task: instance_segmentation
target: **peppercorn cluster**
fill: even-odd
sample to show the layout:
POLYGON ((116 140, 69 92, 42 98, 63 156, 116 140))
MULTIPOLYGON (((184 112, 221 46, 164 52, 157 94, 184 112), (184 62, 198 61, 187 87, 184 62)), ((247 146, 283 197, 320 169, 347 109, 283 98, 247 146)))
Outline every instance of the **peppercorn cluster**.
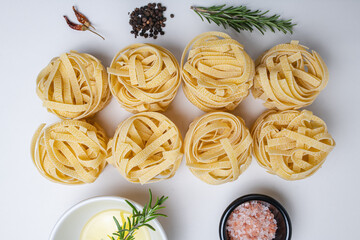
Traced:
POLYGON ((165 27, 166 17, 164 17, 164 13, 167 8, 160 3, 150 3, 146 5, 139 8, 135 8, 131 13, 129 23, 132 27, 131 33, 135 35, 135 37, 140 36, 147 38, 149 37, 156 39, 159 34, 164 35, 163 27, 165 27))

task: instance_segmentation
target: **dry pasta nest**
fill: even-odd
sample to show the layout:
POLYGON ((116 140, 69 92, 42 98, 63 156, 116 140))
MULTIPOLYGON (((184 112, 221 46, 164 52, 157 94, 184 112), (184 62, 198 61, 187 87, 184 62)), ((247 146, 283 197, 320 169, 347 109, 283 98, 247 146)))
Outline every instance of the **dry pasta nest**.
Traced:
POLYGON ((139 113, 131 117, 124 121, 119 125, 113 138, 109 141, 108 148, 112 155, 107 161, 118 169, 121 174, 130 182, 145 184, 146 183, 155 182, 170 178, 174 175, 181 162, 183 154, 181 134, 175 124, 162 114, 154 112, 139 113))
POLYGON ((204 115, 192 122, 186 135, 184 146, 187 166, 189 167, 192 173, 203 181, 209 184, 220 184, 236 180, 243 171, 245 171, 251 162, 251 149, 252 139, 249 131, 245 126, 244 122, 241 118, 225 112, 213 112, 204 115))
POLYGON ((315 51, 309 52, 306 47, 299 45, 297 41, 291 41, 291 44, 281 44, 274 47, 264 53, 256 62, 256 71, 252 93, 255 98, 259 98, 265 101, 264 106, 270 109, 277 109, 281 110, 296 109, 310 105, 327 84, 329 76, 327 67, 321 57, 315 51))
POLYGON ((186 96, 192 103, 203 111, 232 110, 247 96, 252 85, 255 71, 254 62, 244 50, 242 45, 225 33, 217 32, 208 32, 199 35, 190 42, 186 47, 183 53, 181 61, 181 75, 184 82, 183 90, 186 96), (188 53, 187 61, 185 63, 185 58, 188 53))
POLYGON ((41 174, 48 179, 54 182, 66 184, 75 184, 90 183, 95 181, 106 165, 107 150, 106 149, 108 140, 104 131, 97 123, 92 124, 82 120, 66 120, 46 127, 44 123, 39 127, 32 139, 31 152, 32 158, 35 165, 41 174))
POLYGON ((295 180, 302 179, 311 175, 317 171, 323 164, 327 156, 334 147, 335 143, 328 131, 325 122, 318 117, 313 115, 312 112, 305 110, 301 111, 295 110, 278 111, 274 110, 269 110, 261 115, 255 123, 252 130, 252 134, 254 141, 253 146, 253 150, 259 164, 263 167, 267 169, 269 173, 275 174, 287 180, 295 180))
POLYGON ((111 92, 122 106, 128 111, 135 113, 147 111, 165 111, 174 98, 180 85, 179 65, 175 57, 166 49, 154 44, 133 44, 121 50, 114 58, 108 70, 109 76, 109 81, 111 92))
POLYGON ((51 112, 63 119, 82 119, 93 115, 104 108, 109 101, 111 96, 108 85, 107 76, 105 69, 99 60, 88 54, 72 51, 69 53, 65 53, 60 56, 53 59, 39 74, 37 78, 37 87, 36 91, 39 98, 43 101, 43 105, 51 112))

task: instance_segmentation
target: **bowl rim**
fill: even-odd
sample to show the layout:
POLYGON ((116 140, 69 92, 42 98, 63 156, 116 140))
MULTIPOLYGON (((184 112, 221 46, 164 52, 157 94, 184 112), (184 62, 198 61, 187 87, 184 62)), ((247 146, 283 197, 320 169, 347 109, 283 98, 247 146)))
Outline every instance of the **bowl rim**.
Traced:
MULTIPOLYGON (((89 198, 81 201, 77 203, 69 208, 59 217, 50 233, 49 240, 53 240, 59 228, 66 218, 76 210, 80 208, 81 207, 94 202, 105 201, 114 201, 125 202, 126 200, 132 203, 136 208, 141 209, 143 208, 143 206, 134 201, 130 199, 118 196, 113 196, 109 195, 111 196, 98 196, 89 198)), ((162 238, 162 240, 168 240, 167 236, 162 226, 158 220, 156 219, 152 219, 153 223, 156 227, 156 229, 160 231, 159 232, 162 238)))
POLYGON ((290 218, 286 210, 285 209, 278 201, 271 197, 263 194, 247 194, 236 199, 228 205, 228 206, 223 213, 220 220, 219 229, 220 240, 229 240, 225 238, 226 227, 226 223, 228 218, 235 208, 241 204, 246 202, 255 200, 260 201, 266 202, 272 205, 276 208, 277 208, 284 218, 286 227, 286 240, 290 240, 291 239, 292 231, 292 227, 290 218))

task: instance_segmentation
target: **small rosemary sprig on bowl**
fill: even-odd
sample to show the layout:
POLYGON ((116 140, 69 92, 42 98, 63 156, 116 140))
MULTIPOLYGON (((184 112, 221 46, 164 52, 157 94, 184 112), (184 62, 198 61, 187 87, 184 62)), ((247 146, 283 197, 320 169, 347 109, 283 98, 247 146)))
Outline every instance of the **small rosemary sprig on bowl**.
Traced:
POLYGON ((154 231, 155 231, 154 227, 149 224, 149 222, 160 216, 167 217, 167 215, 163 214, 157 212, 165 207, 161 205, 169 198, 164 196, 156 199, 155 205, 152 205, 152 193, 149 188, 149 201, 140 212, 132 203, 127 200, 125 200, 128 205, 132 208, 132 216, 127 218, 127 222, 126 220, 122 226, 114 215, 113 218, 117 227, 117 231, 113 233, 111 239, 114 240, 133 240, 135 239, 134 235, 135 231, 142 227, 147 227, 154 231))
POLYGON ((293 33, 293 28, 296 24, 292 23, 292 19, 286 20, 280 19, 280 15, 276 14, 269 16, 265 16, 269 11, 263 12, 259 10, 254 11, 249 9, 244 5, 236 6, 228 6, 224 5, 213 6, 209 7, 201 7, 191 6, 191 9, 195 11, 200 17, 204 22, 204 17, 209 23, 213 22, 217 24, 218 26, 222 25, 226 29, 228 26, 239 32, 242 30, 246 30, 252 32, 255 28, 263 34, 266 30, 270 29, 273 33, 276 30, 281 31, 286 34, 287 32, 293 33))

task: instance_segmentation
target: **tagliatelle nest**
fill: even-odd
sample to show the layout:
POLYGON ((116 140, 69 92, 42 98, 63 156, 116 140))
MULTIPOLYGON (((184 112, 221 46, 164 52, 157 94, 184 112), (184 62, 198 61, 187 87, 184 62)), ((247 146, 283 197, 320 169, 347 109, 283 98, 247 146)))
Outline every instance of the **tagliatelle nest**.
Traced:
POLYGON ((130 182, 145 184, 146 183, 155 182, 173 177, 181 162, 183 154, 181 134, 175 124, 162 114, 154 112, 139 113, 127 119, 119 125, 113 138, 109 141, 108 148, 113 154, 108 160, 109 163, 118 169, 121 174, 130 182))
POLYGON ((254 85, 252 89, 252 93, 255 98, 259 98, 265 101, 264 106, 270 109, 276 108, 280 110, 295 109, 301 108, 310 105, 327 84, 329 77, 328 69, 321 57, 314 51, 310 52, 304 47, 298 44, 298 41, 291 41, 291 44, 281 44, 274 47, 264 53, 256 62, 256 73, 254 79, 254 85))
POLYGON ((111 64, 110 68, 108 68, 110 88, 112 93, 121 105, 128 111, 135 113, 147 111, 165 111, 176 95, 180 82, 179 66, 175 57, 166 49, 156 45, 150 44, 133 44, 121 50, 114 58, 111 64))
POLYGON ((37 78, 37 87, 36 91, 39 98, 43 101, 43 105, 51 112, 63 119, 82 119, 93 115, 104 108, 109 101, 111 96, 108 85, 107 78, 107 74, 103 66, 99 60, 88 54, 72 51, 69 53, 65 53, 60 56, 53 59, 39 74, 37 78))
POLYGON ((66 120, 47 127, 43 123, 33 136, 31 147, 31 154, 34 164, 42 175, 48 179, 54 182, 66 184, 75 184, 90 183, 95 181, 106 165, 107 149, 107 138, 103 129, 95 123, 94 125, 81 120, 66 120))
POLYGON ((252 139, 249 131, 245 126, 244 122, 241 118, 225 112, 214 112, 203 115, 192 122, 186 135, 184 147, 186 156, 186 162, 192 173, 203 181, 209 184, 220 184, 236 180, 243 171, 245 171, 251 162, 251 149, 252 139))
POLYGON ((321 167, 330 151, 334 148, 335 143, 328 131, 325 122, 312 114, 312 112, 305 110, 301 111, 295 110, 278 111, 274 110, 269 110, 261 115, 255 123, 252 130, 252 134, 254 141, 254 146, 253 150, 259 164, 263 167, 267 169, 269 173, 275 174, 287 180, 296 180, 305 178, 313 174, 321 167))
POLYGON ((183 53, 181 61, 181 73, 184 84, 183 88, 186 96, 192 103, 203 111, 232 110, 247 96, 252 85, 255 71, 254 62, 244 50, 242 45, 225 33, 217 32, 208 32, 199 35, 188 44, 183 53), (188 53, 187 61, 185 63, 185 57, 188 53))

